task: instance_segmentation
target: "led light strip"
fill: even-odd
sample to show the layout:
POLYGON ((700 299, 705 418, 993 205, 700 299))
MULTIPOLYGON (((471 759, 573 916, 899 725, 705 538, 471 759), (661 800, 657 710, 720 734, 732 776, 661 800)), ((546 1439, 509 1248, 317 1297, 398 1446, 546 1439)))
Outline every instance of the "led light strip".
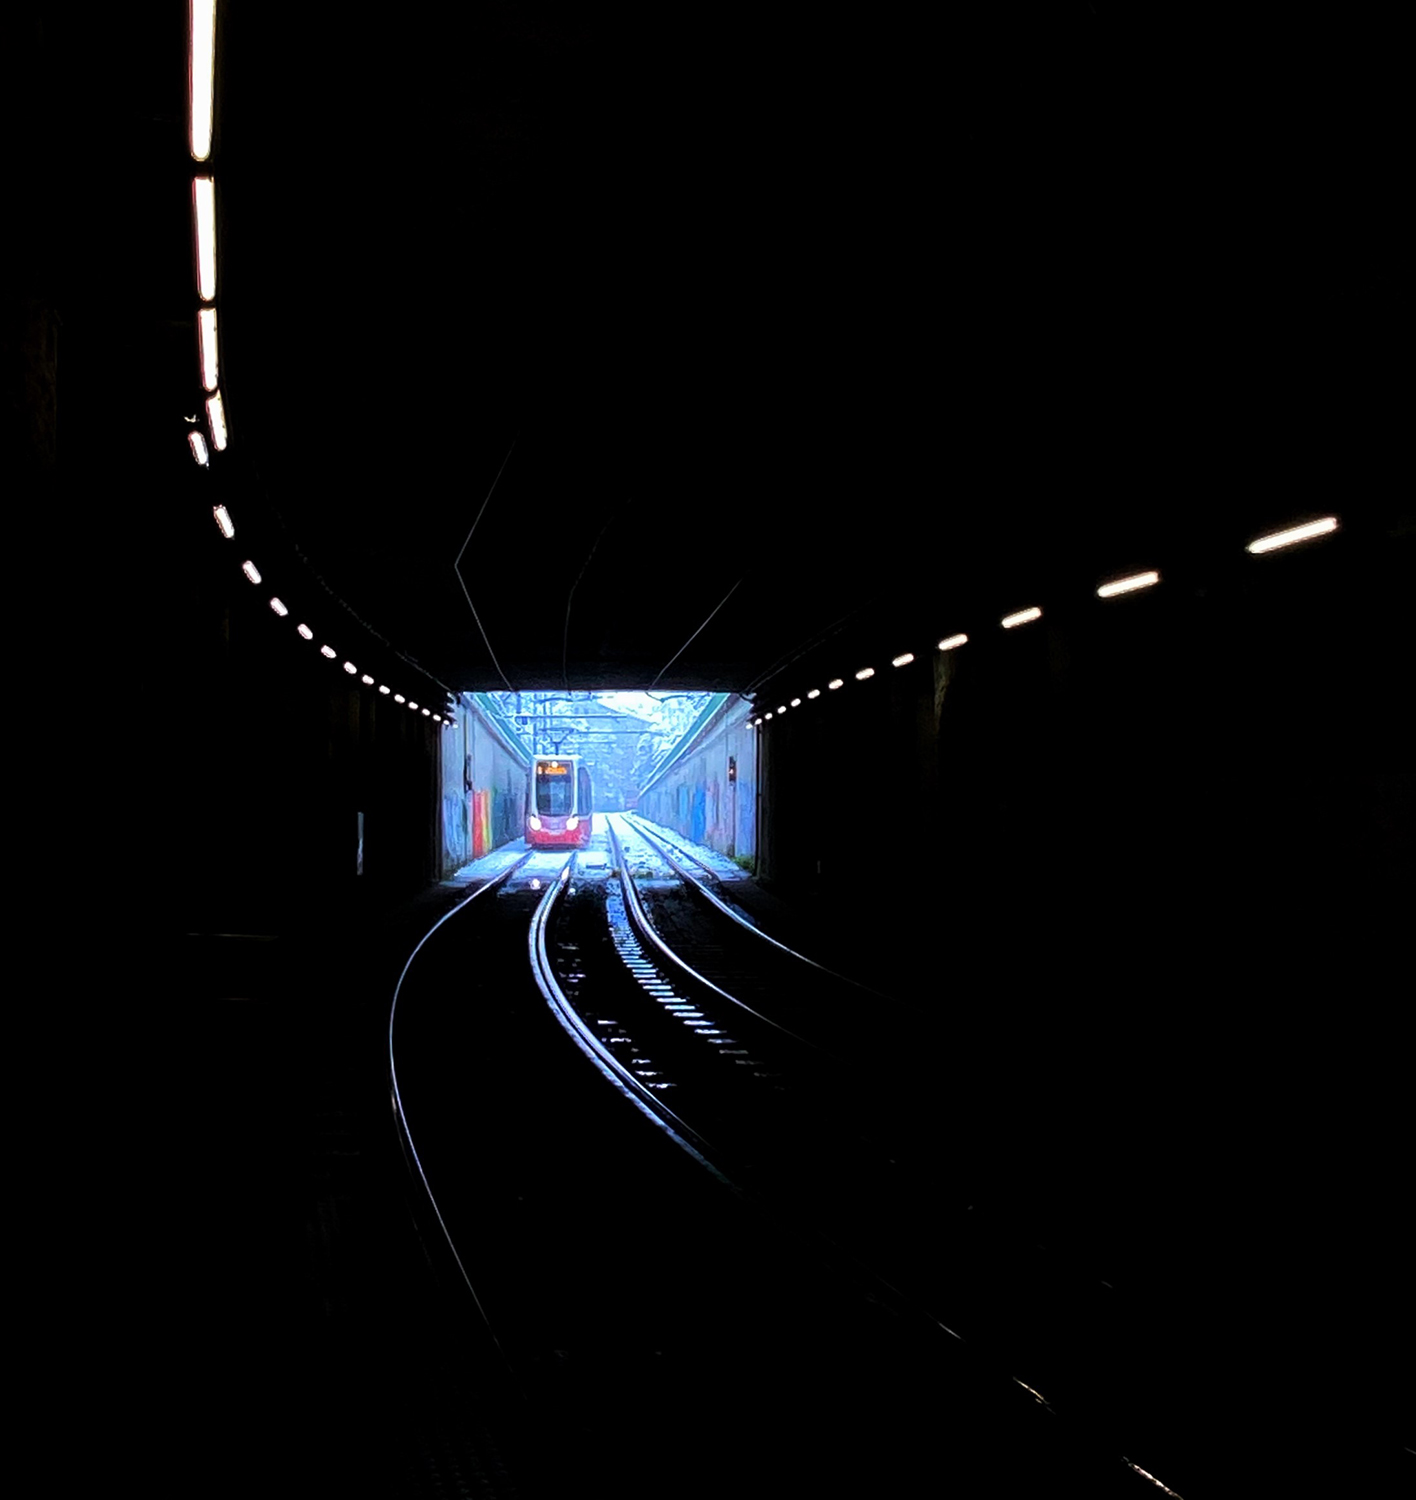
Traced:
MULTIPOLYGON (((194 175, 192 187, 193 220, 197 289, 200 304, 197 311, 198 360, 210 439, 200 431, 189 431, 187 439, 194 462, 203 469, 210 469, 212 452, 221 453, 228 447, 228 431, 220 380, 217 323, 216 200, 215 179, 210 170, 194 175)), ((189 148, 194 162, 208 163, 213 149, 216 0, 189 0, 189 148)), ((233 539, 236 531, 233 518, 224 503, 212 507, 215 522, 226 540, 233 539)), ((449 720, 398 695, 394 700, 448 727, 449 720)), ((375 679, 346 659, 342 664, 345 674, 359 677, 365 687, 375 687, 375 679)), ((263 578, 254 561, 247 558, 241 565, 244 576, 257 587, 263 578)), ((275 594, 268 600, 271 611, 279 618, 289 617, 289 606, 275 594)), ((303 621, 295 628, 305 641, 314 641, 314 632, 303 621)), ((319 649, 327 659, 338 660, 338 653, 328 644, 319 649)), ((376 684, 380 695, 391 695, 389 686, 376 684)))
MULTIPOLYGON (((1339 528, 1339 518, 1330 516, 1261 536, 1245 545, 1246 551, 1252 554, 1263 554, 1336 532, 1339 528)), ((1102 583, 1095 589, 1096 597, 1107 600, 1159 585, 1162 580, 1158 570, 1148 570, 1102 583)), ((1040 619, 1043 612, 1038 605, 1003 616, 999 622, 1004 630, 1011 630, 1040 619)), ((937 649, 941 652, 954 651, 969 642, 967 633, 960 632, 938 640, 937 649)), ((916 660, 913 652, 905 652, 892 658, 892 667, 903 667, 916 660)), ((873 668, 866 667, 854 673, 856 680, 866 680, 875 675, 873 668)), ((770 713, 748 721, 751 727, 759 727, 774 716, 770 713)), ((828 690, 833 691, 844 685, 844 678, 835 678, 827 683, 828 690)), ((819 697, 822 690, 813 688, 805 696, 810 700, 819 697)), ((791 707, 797 707, 802 700, 795 698, 791 700, 791 707)), ((777 709, 778 716, 787 710, 784 706, 777 709)))

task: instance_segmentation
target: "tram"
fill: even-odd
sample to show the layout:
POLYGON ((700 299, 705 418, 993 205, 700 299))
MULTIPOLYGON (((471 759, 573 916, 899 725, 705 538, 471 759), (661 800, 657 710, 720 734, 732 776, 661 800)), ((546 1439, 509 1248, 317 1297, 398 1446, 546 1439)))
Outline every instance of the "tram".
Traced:
POLYGON ((593 790, 588 766, 582 758, 574 756, 536 755, 533 759, 529 780, 525 824, 526 842, 533 848, 586 848, 593 833, 593 790))

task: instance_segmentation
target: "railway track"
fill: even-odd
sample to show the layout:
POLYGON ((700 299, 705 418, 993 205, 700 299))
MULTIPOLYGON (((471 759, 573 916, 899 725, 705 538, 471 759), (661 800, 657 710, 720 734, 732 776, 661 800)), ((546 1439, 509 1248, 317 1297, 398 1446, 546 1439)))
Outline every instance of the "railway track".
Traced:
MULTIPOLYGON (((654 992, 662 1004, 684 1004, 713 1031, 756 1030, 760 1053, 769 1061, 734 1079, 731 1094, 719 1084, 714 1101, 719 1113, 736 1113, 736 1130, 718 1123, 715 1134, 748 1165, 732 1168, 893 1289, 900 1289, 939 1326, 960 1330, 1033 1394, 1043 1389, 1063 1409, 1100 1428, 1119 1417, 1144 1434, 1163 1381, 1148 1391, 1141 1372, 1157 1362, 1119 1340, 1115 1293, 1091 1266, 1047 1248, 1016 1222, 947 1200, 951 1143, 917 1106, 928 1102, 931 1045, 906 1058, 900 1050, 918 1039, 921 1017, 909 1004, 821 964, 763 931, 715 892, 717 873, 634 819, 611 820, 612 849, 635 942, 662 967, 654 992), (650 857, 635 859, 625 823, 650 857), (659 860, 677 877, 666 881, 659 860)), ((699 1118, 695 1094, 679 1110, 686 1119, 699 1118)))
MULTIPOLYGON (((841 1420, 894 1423, 858 1386, 879 1337, 908 1350, 891 1398, 902 1412, 929 1390, 975 1411, 982 1430, 1004 1431, 1019 1463, 1043 1476, 1079 1468, 1092 1494, 1159 1493, 1094 1430, 1084 1402, 1060 1423, 1012 1362, 1005 1335, 962 1343, 932 1295, 941 1279, 971 1282, 981 1302, 996 1302, 1017 1265, 999 1267, 996 1247, 941 1242, 938 1215, 896 1142, 888 1088, 848 1045, 870 991, 811 966, 812 983, 784 994, 780 979, 744 964, 735 942, 772 946, 749 934, 727 939, 701 929, 691 963, 657 924, 680 877, 641 864, 638 882, 616 830, 609 851, 522 860, 430 932, 405 970, 390 1032, 390 1069, 401 1134, 457 1278, 506 1346, 509 1362, 532 1393, 569 1383, 574 1408, 597 1409, 607 1360, 650 1407, 662 1396, 642 1386, 643 1372, 671 1366, 700 1395, 703 1370, 741 1381, 744 1354, 790 1305, 792 1367, 829 1406, 840 1402, 817 1385, 826 1369, 864 1404, 841 1420), (642 1249, 649 1242, 675 1246, 676 1267, 625 1259, 627 1243, 642 1249), (703 1295, 683 1302, 685 1272, 703 1295), (559 1357, 569 1346, 576 1372, 567 1378, 559 1357)), ((770 963, 805 964, 778 946, 770 963)), ((1030 1265, 1036 1304, 1049 1294, 1030 1265)))

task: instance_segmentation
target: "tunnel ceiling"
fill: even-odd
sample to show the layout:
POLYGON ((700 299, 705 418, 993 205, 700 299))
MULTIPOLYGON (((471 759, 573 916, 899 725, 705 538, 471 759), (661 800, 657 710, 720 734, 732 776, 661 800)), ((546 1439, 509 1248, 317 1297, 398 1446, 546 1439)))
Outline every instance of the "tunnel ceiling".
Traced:
MULTIPOLYGON (((947 630, 968 611, 1013 609, 1048 587, 1091 587, 1097 576, 1331 504, 1352 473, 1345 423, 1362 398, 1342 299, 1360 297, 1329 224, 1355 194, 1336 105, 1316 101, 1277 59, 1310 46, 1301 35, 1218 34, 1097 4, 1009 10, 1007 17, 661 11, 601 20, 575 5, 422 7, 372 24, 309 7, 222 11, 216 170, 220 181, 222 351, 232 428, 231 471, 337 596, 452 688, 649 685, 750 691, 823 634, 899 616, 901 632, 947 630)), ((155 21, 142 37, 111 34, 155 78, 155 21)))

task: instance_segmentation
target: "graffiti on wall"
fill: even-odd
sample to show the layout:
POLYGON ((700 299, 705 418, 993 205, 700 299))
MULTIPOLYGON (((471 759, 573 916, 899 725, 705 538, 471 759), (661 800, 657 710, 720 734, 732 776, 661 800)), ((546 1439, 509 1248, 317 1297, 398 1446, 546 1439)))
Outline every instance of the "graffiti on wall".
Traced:
POLYGON ((494 793, 492 789, 475 789, 472 794, 472 824, 473 858, 478 860, 491 851, 494 846, 492 835, 492 808, 494 793))
POLYGON ((694 840, 731 855, 750 858, 756 851, 756 748, 753 732, 743 723, 736 724, 725 734, 713 736, 702 749, 683 758, 662 781, 641 794, 640 806, 647 816, 694 840), (734 777, 729 770, 730 758, 736 761, 734 777))
POLYGON ((462 798, 453 793, 444 792, 442 799, 443 845, 447 857, 457 864, 466 863, 468 858, 468 826, 466 806, 462 798))

